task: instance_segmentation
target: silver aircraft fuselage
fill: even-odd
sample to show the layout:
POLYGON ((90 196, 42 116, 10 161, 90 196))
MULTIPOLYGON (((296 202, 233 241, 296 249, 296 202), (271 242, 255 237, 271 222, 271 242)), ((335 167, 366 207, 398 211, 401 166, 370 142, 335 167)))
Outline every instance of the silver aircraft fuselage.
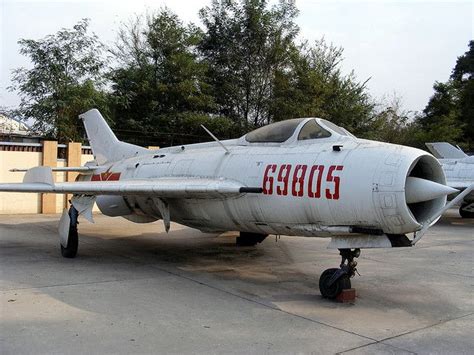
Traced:
MULTIPOLYGON (((159 149, 149 154, 118 161, 107 166, 91 175, 81 175, 81 180, 118 180, 210 177, 237 181, 246 186, 261 187, 264 194, 250 194, 222 199, 177 198, 168 200, 171 220, 205 231, 224 231, 233 230, 269 234, 280 234, 310 236, 327 236, 346 233, 349 226, 359 226, 394 234, 403 234, 418 230, 426 218, 446 203, 446 196, 441 196, 412 204, 406 202, 406 185, 408 176, 414 176, 445 184, 444 175, 437 160, 429 154, 417 149, 390 144, 359 139, 349 134, 340 134, 333 130, 330 137, 303 141, 297 139, 299 130, 308 121, 303 121, 292 137, 282 143, 248 143, 244 137, 222 142, 229 151, 229 155, 216 142, 159 149)), ((98 196, 97 203, 103 213, 110 216, 122 216, 136 222, 148 222, 161 218, 159 211, 148 196, 98 196)))

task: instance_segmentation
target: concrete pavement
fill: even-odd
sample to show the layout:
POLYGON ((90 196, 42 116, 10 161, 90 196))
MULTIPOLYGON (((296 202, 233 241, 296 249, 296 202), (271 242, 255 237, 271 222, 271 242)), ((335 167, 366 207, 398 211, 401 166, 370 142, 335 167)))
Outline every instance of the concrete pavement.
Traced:
POLYGON ((84 221, 79 224, 80 243, 77 259, 65 259, 60 256, 56 227, 59 216, 33 215, 0 216, 0 353, 5 354, 44 353, 314 353, 378 353, 472 353, 474 321, 474 220, 462 220, 453 209, 432 228, 417 246, 409 249, 363 250, 358 262, 361 276, 351 280, 358 293, 356 305, 339 304, 320 298, 317 280, 322 270, 339 265, 339 252, 325 249, 329 240, 289 237, 269 237, 256 247, 238 247, 234 245, 235 233, 221 235, 207 234, 173 224, 170 232, 166 234, 161 222, 143 225, 97 215, 95 225, 84 221))

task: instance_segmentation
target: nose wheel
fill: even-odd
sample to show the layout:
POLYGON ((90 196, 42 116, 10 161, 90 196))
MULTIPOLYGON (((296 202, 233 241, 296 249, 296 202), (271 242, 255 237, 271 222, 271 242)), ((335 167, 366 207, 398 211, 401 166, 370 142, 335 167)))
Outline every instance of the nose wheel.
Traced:
POLYGON ((319 287, 322 296, 329 299, 334 299, 345 289, 351 289, 351 283, 350 279, 354 276, 357 271, 356 267, 358 263, 354 259, 360 256, 360 249, 339 249, 341 257, 341 261, 340 268, 331 268, 324 271, 321 275, 319 281, 319 287))

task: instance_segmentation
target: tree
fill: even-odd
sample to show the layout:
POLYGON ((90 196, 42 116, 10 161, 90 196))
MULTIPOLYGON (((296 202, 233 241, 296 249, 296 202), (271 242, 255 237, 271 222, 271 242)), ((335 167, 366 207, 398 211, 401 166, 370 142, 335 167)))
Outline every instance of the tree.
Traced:
POLYGON ((19 40, 20 53, 29 57, 32 64, 32 69, 20 68, 14 70, 12 80, 13 84, 9 89, 18 91, 21 101, 15 114, 24 119, 31 118, 35 120, 32 128, 43 134, 63 142, 74 140, 79 140, 83 137, 82 128, 77 118, 79 114, 93 107, 98 107, 107 115, 107 97, 100 89, 101 75, 105 64, 101 55, 103 46, 95 35, 88 34, 88 19, 83 19, 70 29, 63 29, 40 40, 24 39, 19 40))
POLYGON ((278 4, 268 8, 268 0, 242 0, 238 1, 226 0, 214 0, 211 5, 202 9, 200 15, 206 29, 205 34, 199 48, 208 66, 208 73, 217 105, 217 113, 229 117, 246 128, 248 122, 258 125, 271 122, 270 107, 274 80, 276 71, 285 66, 289 58, 290 50, 298 32, 298 26, 293 22, 298 12, 293 1, 281 0, 278 4))
POLYGON ((437 82, 433 86, 435 93, 430 99, 422 114, 417 121, 421 128, 420 140, 424 142, 431 141, 447 141, 461 146, 469 150, 474 150, 474 57, 474 41, 469 41, 469 50, 463 55, 458 58, 449 80, 445 83, 437 82))
POLYGON ((468 45, 470 49, 463 55, 458 58, 456 64, 452 71, 451 78, 458 94, 458 119, 464 126, 463 135, 462 133, 463 144, 472 151, 474 150, 474 40, 471 40, 468 45))
POLYGON ((390 97, 385 97, 376 105, 367 130, 362 136, 367 139, 375 140, 385 142, 410 146, 420 146, 419 140, 420 128, 416 121, 416 112, 404 110, 401 97, 394 94, 390 97))
POLYGON ((154 132, 160 136, 156 138, 156 144, 171 144, 165 138, 183 127, 183 122, 190 124, 194 127, 184 127, 185 131, 195 131, 195 126, 205 119, 211 119, 210 115, 214 109, 214 102, 206 78, 206 64, 200 61, 196 48, 202 37, 202 31, 192 24, 184 25, 180 19, 168 9, 164 8, 144 19, 140 16, 121 28, 113 53, 119 61, 119 65, 111 71, 110 76, 113 91, 112 95, 115 105, 114 115, 119 135, 127 131, 154 132))
POLYGON ((434 85, 435 94, 430 99, 429 103, 423 111, 423 114, 419 117, 417 122, 420 126, 419 139, 421 145, 425 142, 447 141, 453 143, 460 143, 464 124, 458 120, 459 116, 457 98, 458 94, 453 82, 441 83, 437 81, 434 85))
POLYGON ((271 115, 275 121, 296 117, 321 117, 343 126, 356 134, 365 134, 371 119, 374 107, 364 83, 359 83, 353 73, 344 76, 339 66, 342 60, 342 49, 326 43, 323 38, 310 46, 305 42, 301 46, 293 48, 288 66, 276 72, 271 108, 271 115))

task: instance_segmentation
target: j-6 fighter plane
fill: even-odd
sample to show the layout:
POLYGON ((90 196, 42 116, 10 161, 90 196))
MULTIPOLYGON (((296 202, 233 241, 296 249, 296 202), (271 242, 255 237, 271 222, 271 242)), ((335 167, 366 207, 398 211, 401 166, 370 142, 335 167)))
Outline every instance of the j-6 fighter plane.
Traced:
POLYGON ((238 139, 220 141, 209 132, 214 142, 164 148, 154 151, 119 141, 98 111, 93 109, 81 115, 95 159, 82 167, 54 168, 44 166, 28 169, 21 184, 0 184, 0 191, 73 194, 69 211, 65 209, 59 223, 60 242, 62 255, 69 258, 75 257, 78 249, 78 215, 92 221, 92 208, 95 202, 103 214, 114 217, 120 216, 137 223, 146 223, 162 219, 168 232, 171 220, 205 232, 239 231, 238 245, 253 246, 270 234, 332 238, 329 247, 339 249, 342 259, 340 267, 325 270, 318 281, 323 297, 334 298, 346 288, 350 288, 350 278, 356 274, 356 259, 362 248, 410 247, 416 243, 445 210, 472 190, 473 185, 466 189, 446 206, 447 196, 459 191, 448 186, 440 163, 431 155, 418 149, 356 138, 346 130, 321 118, 300 118, 274 123, 255 130, 238 139), (81 172, 75 182, 55 183, 52 172, 65 170, 81 172))

